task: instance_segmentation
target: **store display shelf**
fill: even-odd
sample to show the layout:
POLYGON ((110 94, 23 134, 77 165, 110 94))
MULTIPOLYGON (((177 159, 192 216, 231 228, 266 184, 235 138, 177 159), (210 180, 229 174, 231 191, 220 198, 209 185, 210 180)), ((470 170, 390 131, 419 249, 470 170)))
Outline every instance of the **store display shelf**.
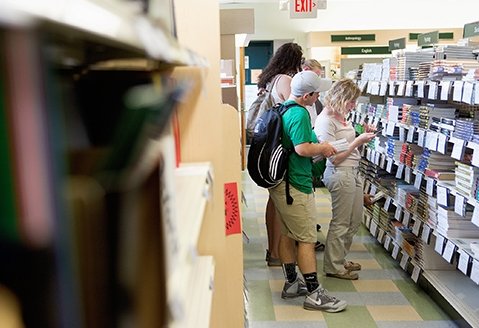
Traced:
POLYGON ((479 299, 477 296, 477 285, 470 279, 462 274, 461 272, 453 270, 427 270, 422 273, 422 275, 449 303, 464 319, 467 323, 473 327, 479 327, 479 317, 477 314, 479 310, 479 299))
POLYGON ((200 232, 207 200, 210 198, 210 194, 213 182, 212 167, 210 163, 183 163, 175 170, 176 190, 176 216, 178 219, 178 225, 182 232, 179 237, 181 238, 180 245, 186 245, 188 250, 195 252, 200 232))
POLYGON ((188 291, 190 291, 186 305, 186 310, 185 321, 181 326, 187 328, 191 327, 198 328, 205 328, 209 327, 210 316, 214 281, 214 260, 212 256, 198 256, 190 276, 188 291))

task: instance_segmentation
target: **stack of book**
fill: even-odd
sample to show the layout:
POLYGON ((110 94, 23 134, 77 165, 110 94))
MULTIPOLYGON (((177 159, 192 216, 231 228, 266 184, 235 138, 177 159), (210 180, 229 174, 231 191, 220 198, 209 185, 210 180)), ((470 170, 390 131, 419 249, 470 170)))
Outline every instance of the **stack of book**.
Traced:
POLYGON ((438 233, 447 238, 479 238, 479 227, 471 222, 472 215, 472 211, 466 211, 464 216, 459 215, 452 209, 448 209, 438 205, 437 214, 437 224, 436 229, 438 233))
POLYGON ((479 120, 468 118, 459 118, 461 119, 456 119, 455 124, 455 128, 453 134, 454 137, 467 141, 471 141, 473 138, 473 136, 479 134, 479 120))
POLYGON ((455 171, 455 185, 457 190, 463 195, 469 198, 476 198, 478 186, 479 172, 479 168, 474 166, 473 166, 457 161, 455 163, 456 166, 455 171))

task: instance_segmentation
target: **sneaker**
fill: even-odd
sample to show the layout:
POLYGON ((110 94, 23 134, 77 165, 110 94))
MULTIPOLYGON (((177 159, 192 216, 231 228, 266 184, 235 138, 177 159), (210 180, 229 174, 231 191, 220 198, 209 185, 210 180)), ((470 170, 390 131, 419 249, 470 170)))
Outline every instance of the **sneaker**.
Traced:
POLYGON ((285 283, 281 294, 281 298, 285 299, 290 298, 295 298, 300 296, 304 296, 308 294, 308 291, 305 282, 298 276, 295 281, 291 283, 287 281, 285 283))
POLYGON ((344 265, 344 268, 349 271, 360 271, 361 269, 361 265, 358 263, 350 261, 346 261, 344 265))
POLYGON ((309 310, 318 310, 328 312, 339 312, 345 309, 347 305, 346 301, 340 300, 328 294, 327 290, 319 286, 318 288, 306 296, 305 300, 303 304, 304 309, 309 310))
POLYGON ((326 276, 331 277, 348 280, 358 280, 359 277, 358 274, 350 271, 344 271, 346 272, 332 273, 326 273, 326 276))

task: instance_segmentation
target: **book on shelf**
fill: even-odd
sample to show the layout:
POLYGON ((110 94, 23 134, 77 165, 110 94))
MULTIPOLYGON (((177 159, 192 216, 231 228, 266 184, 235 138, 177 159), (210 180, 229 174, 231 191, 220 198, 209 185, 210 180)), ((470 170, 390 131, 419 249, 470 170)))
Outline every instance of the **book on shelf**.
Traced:
POLYGON ((424 174, 429 177, 434 178, 438 180, 454 180, 455 178, 455 174, 454 170, 445 170, 447 171, 440 170, 436 170, 427 168, 426 170, 425 168, 424 174))

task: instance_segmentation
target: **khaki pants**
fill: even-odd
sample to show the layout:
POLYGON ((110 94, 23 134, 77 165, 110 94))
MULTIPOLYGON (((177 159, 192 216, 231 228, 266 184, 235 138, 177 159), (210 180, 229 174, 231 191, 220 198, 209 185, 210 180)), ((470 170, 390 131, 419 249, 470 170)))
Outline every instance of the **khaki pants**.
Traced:
POLYGON ((362 219, 363 207, 363 179, 357 168, 349 167, 343 167, 333 168, 327 167, 324 176, 323 180, 331 195, 332 203, 332 218, 325 244, 324 263, 324 272, 332 274, 344 272, 344 265, 345 259, 350 249, 354 235, 357 233, 362 219))
POLYGON ((308 243, 315 243, 317 239, 316 224, 317 218, 315 201, 314 197, 314 193, 306 194, 299 191, 290 185, 290 193, 293 199, 294 199, 293 204, 289 205, 286 202, 285 182, 283 181, 277 186, 269 190, 270 195, 281 218, 281 234, 289 237, 295 240, 308 243))

